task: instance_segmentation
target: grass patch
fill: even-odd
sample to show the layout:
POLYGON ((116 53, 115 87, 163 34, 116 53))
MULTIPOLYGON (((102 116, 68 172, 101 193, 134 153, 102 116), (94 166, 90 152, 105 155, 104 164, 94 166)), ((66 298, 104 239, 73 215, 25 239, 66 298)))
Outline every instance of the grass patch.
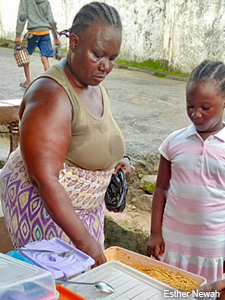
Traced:
POLYGON ((152 74, 157 77, 165 78, 167 75, 165 74, 157 73, 152 74))
POLYGON ((1 47, 7 48, 9 45, 9 43, 5 42, 4 41, 1 45, 1 47))
MULTIPOLYGON (((125 65, 147 69, 164 72, 165 73, 183 77, 189 77, 189 74, 185 74, 178 72, 176 72, 170 69, 168 69, 166 65, 168 63, 165 61, 157 61, 149 60, 151 59, 141 62, 131 62, 124 60, 119 60, 119 59, 115 61, 117 63, 125 65)), ((157 74, 156 76, 163 77, 163 76, 157 74)))
POLYGON ((62 54, 66 55, 67 53, 67 49, 65 48, 61 48, 62 54))
POLYGON ((121 69, 128 69, 128 66, 126 65, 118 65, 118 68, 121 69))

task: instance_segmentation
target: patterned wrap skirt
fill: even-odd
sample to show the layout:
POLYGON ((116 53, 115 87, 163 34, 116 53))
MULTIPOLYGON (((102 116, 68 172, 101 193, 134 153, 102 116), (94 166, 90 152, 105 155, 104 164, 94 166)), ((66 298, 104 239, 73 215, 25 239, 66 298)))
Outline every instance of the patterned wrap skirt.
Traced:
MULTIPOLYGON (((48 240, 54 237, 57 237, 71 244, 72 242, 59 226, 51 219, 42 202, 37 190, 31 183, 28 177, 26 169, 21 155, 20 148, 17 148, 10 156, 0 174, 0 197, 3 211, 7 227, 12 241, 15 248, 23 246, 33 241, 38 241, 44 239, 48 240)), ((59 181, 66 191, 71 201, 75 211, 92 236, 101 244, 104 250, 104 223, 105 209, 104 196, 108 185, 110 181, 113 170, 107 171, 91 171, 69 166, 64 164, 59 174, 59 181)))

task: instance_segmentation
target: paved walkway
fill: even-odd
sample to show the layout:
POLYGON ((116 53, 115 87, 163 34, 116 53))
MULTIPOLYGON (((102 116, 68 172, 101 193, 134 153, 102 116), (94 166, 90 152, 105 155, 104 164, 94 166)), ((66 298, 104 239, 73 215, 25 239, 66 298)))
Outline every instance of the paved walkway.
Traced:
MULTIPOLYGON (((113 114, 124 135, 127 149, 127 153, 133 156, 145 156, 151 154, 156 154, 159 146, 163 139, 172 131, 183 127, 189 124, 185 109, 185 90, 186 82, 157 77, 145 72, 114 68, 110 75, 106 78, 105 83, 109 91, 112 107, 113 114)), ((17 66, 13 54, 13 49, 4 48, 0 48, 0 65, 1 73, 0 100, 7 99, 15 99, 23 96, 24 90, 19 85, 24 79, 23 69, 17 66)), ((31 56, 31 74, 33 79, 43 72, 41 61, 38 52, 31 56)), ((58 63, 55 59, 51 59, 50 64, 58 63)))

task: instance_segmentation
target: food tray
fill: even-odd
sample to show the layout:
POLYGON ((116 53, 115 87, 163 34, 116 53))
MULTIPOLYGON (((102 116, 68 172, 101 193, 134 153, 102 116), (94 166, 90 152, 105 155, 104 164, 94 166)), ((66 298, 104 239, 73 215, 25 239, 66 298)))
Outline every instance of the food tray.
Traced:
MULTIPOLYGON (((111 285, 115 289, 115 293, 109 294, 100 291, 94 286, 90 286, 76 285, 64 284, 67 288, 75 292, 85 298, 89 300, 98 300, 102 299, 111 300, 123 300, 127 299, 138 300, 164 300, 164 290, 175 292, 176 290, 159 281, 140 272, 135 270, 134 269, 119 262, 115 261, 111 261, 104 264, 76 277, 76 279, 72 279, 69 281, 94 282, 99 281, 103 281, 111 285)), ((184 299, 194 299, 191 297, 187 297, 184 299)), ((170 299, 179 299, 181 298, 176 298, 170 297, 170 299)))
POLYGON ((67 279, 90 269, 90 267, 96 262, 90 256, 72 246, 58 238, 53 238, 49 240, 43 240, 27 244, 24 248, 31 249, 47 250, 54 251, 58 253, 75 249, 77 250, 69 256, 65 257, 61 257, 56 254, 52 253, 28 252, 21 249, 19 251, 23 256, 33 261, 36 265, 48 270, 53 273, 55 279, 63 278, 67 279))
POLYGON ((164 268, 175 273, 179 272, 180 273, 185 276, 193 279, 199 282, 199 286, 202 285, 206 284, 206 280, 205 278, 200 276, 181 269, 162 262, 151 258, 131 251, 120 247, 110 247, 104 251, 107 261, 118 261, 127 264, 132 265, 136 265, 142 267, 142 266, 146 267, 150 267, 152 266, 164 268))
POLYGON ((56 285, 56 288, 60 295, 58 300, 86 300, 86 299, 75 293, 65 287, 61 285, 56 285))

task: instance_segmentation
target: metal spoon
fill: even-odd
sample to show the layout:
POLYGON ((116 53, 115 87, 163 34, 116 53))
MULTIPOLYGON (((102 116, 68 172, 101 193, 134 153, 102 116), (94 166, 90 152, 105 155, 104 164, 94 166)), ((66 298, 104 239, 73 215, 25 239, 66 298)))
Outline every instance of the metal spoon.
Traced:
POLYGON ((102 281, 95 282, 91 283, 83 282, 70 281, 60 280, 56 280, 56 283, 59 284, 74 284, 78 285, 76 284, 87 285, 93 285, 98 289, 103 292, 108 293, 114 293, 115 291, 115 289, 110 285, 109 284, 102 281))
POLYGON ((65 251, 58 253, 54 251, 51 250, 39 249, 22 248, 21 248, 17 248, 16 250, 20 252, 30 252, 47 253, 55 254, 57 255, 64 258, 65 257, 67 257, 75 253, 76 251, 76 249, 72 249, 72 250, 65 251))

